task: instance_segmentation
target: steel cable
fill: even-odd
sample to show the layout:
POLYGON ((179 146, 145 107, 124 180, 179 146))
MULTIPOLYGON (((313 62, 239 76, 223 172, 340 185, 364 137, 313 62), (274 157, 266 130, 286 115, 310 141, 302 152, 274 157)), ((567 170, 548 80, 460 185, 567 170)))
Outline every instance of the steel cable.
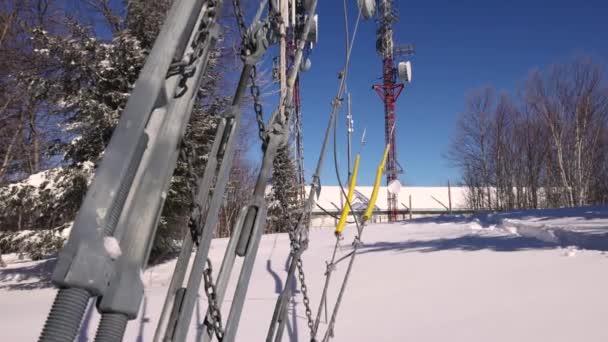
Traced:
MULTIPOLYGON (((361 8, 359 10, 350 43, 348 43, 348 33, 347 10, 345 5, 344 9, 345 21, 345 33, 347 38, 345 67, 342 72, 342 84, 345 85, 341 87, 339 94, 334 101, 335 106, 338 107, 341 103, 341 96, 347 80, 352 50, 358 29, 361 16, 361 8)), ((318 309, 312 336, 311 337, 311 341, 315 341, 316 334, 318 331, 318 326, 320 322, 321 311, 326 300, 329 283, 334 267, 333 265, 339 244, 340 235, 335 237, 337 240, 332 253, 332 258, 327 267, 326 277, 324 287, 318 309)), ((342 194, 346 200, 346 205, 351 209, 351 213, 354 219, 359 236, 361 234, 362 228, 359 223, 356 214, 352 209, 352 205, 344 189, 339 172, 339 168, 337 158, 337 116, 334 116, 334 135, 333 140, 334 167, 338 183, 342 194)))

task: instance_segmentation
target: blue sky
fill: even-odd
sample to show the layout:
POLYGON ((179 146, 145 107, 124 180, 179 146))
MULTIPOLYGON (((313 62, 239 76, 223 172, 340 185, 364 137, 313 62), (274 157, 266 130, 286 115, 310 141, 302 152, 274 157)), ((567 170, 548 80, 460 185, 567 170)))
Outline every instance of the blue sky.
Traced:
MULTIPOLYGON (((449 166, 442 156, 448 146, 458 113, 463 110, 465 96, 472 89, 487 85, 510 92, 523 82, 530 70, 566 60, 578 54, 592 55, 600 63, 608 62, 608 1, 520 0, 506 1, 468 0, 455 2, 447 0, 419 0, 413 1, 395 0, 401 18, 394 27, 396 43, 415 43, 417 52, 411 59, 413 64, 413 83, 407 86, 397 103, 398 161, 406 169, 400 180, 407 185, 445 185, 449 179, 453 182, 459 181, 459 172, 449 166)), ((312 175, 321 146, 322 135, 330 112, 330 104, 337 91, 338 84, 337 73, 343 64, 344 48, 344 29, 341 0, 326 0, 319 3, 319 42, 311 55, 312 70, 302 75, 302 102, 304 131, 305 165, 307 180, 312 175)), ((362 21, 354 47, 348 86, 352 94, 352 109, 355 120, 355 140, 357 144, 364 127, 367 129, 367 143, 363 150, 359 181, 361 185, 371 185, 384 145, 384 122, 383 105, 371 88, 381 74, 381 61, 375 50, 375 21, 362 21)), ((339 135, 338 150, 343 179, 346 173, 345 112, 341 111, 339 121, 339 135)), ((336 184, 332 154, 328 154, 323 169, 322 180, 325 185, 336 184)), ((356 1, 349 0, 349 18, 352 25, 357 14, 356 1)))
MULTIPOLYGON (((397 103, 397 122, 398 160, 406 171, 399 179, 406 185, 444 186, 448 180, 457 183, 460 177, 457 169, 451 168, 442 155, 447 149, 458 115, 464 108, 465 97, 471 90, 487 85, 512 93, 523 82, 530 71, 583 54, 593 56, 598 63, 608 63, 608 0, 602 0, 522 0, 500 1, 474 0, 394 0, 401 19, 394 25, 395 43, 416 44, 416 53, 411 59, 413 66, 413 82, 407 86, 397 103)), ((339 82, 337 74, 344 64, 344 29, 342 0, 319 0, 319 41, 311 55, 312 69, 302 75, 302 100, 306 178, 309 182, 318 158, 322 138, 339 82)), ((371 186, 384 145, 384 116, 382 103, 370 86, 380 81, 381 61, 375 50, 375 21, 361 21, 353 51, 348 86, 352 96, 352 109, 355 120, 355 152, 363 129, 367 131, 358 184, 371 186)), ((345 105, 338 122, 338 156, 342 179, 346 178, 345 105)), ((331 147, 326 156, 321 181, 326 185, 337 184, 331 147)), ((357 13, 356 0, 348 0, 349 19, 352 29, 357 13)), ((276 100, 268 99, 264 110, 267 119, 276 100)), ((276 48, 272 48, 261 70, 267 70, 276 48)), ((250 156, 259 159, 259 147, 256 141, 252 146, 250 156)), ((102 26, 94 25, 101 35, 110 33, 102 26)), ((124 9, 122 1, 114 0, 117 9, 124 9)), ((80 7, 78 0, 70 0, 77 11, 80 7)), ((232 12, 231 3, 225 0, 226 10, 232 12)), ((251 13, 257 6, 248 6, 251 13)))

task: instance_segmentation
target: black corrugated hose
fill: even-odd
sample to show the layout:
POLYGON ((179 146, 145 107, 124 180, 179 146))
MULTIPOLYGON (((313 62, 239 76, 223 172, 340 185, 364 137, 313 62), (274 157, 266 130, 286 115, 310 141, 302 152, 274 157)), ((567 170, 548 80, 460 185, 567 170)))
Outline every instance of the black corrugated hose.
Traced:
POLYGON ((104 313, 101 318, 94 342, 111 342, 122 341, 128 320, 127 316, 123 314, 119 313, 104 313))
POLYGON ((71 342, 75 340, 77 334, 91 295, 86 290, 75 288, 67 288, 65 289, 60 289, 57 294, 42 332, 38 341, 41 342, 71 342))

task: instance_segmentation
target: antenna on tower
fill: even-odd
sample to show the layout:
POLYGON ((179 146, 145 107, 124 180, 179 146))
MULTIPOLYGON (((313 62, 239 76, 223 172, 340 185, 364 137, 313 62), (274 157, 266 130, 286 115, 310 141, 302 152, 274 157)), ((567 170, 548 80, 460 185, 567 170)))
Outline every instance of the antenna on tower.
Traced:
MULTIPOLYGON (((393 0, 377 0, 376 22, 378 26, 376 32, 376 50, 383 60, 382 77, 383 83, 372 86, 383 102, 385 114, 385 143, 390 145, 386 168, 386 185, 397 184, 399 174, 403 172, 397 160, 396 117, 395 103, 404 88, 404 83, 398 83, 398 80, 409 83, 412 79, 412 69, 410 61, 401 61, 395 67, 395 56, 401 57, 413 55, 415 49, 413 44, 403 45, 395 45, 393 39, 393 23, 399 19, 393 0)), ((398 191, 389 191, 387 200, 389 221, 395 221, 397 217, 398 191)), ((359 5, 363 13, 371 8, 367 0, 359 0, 359 5)))

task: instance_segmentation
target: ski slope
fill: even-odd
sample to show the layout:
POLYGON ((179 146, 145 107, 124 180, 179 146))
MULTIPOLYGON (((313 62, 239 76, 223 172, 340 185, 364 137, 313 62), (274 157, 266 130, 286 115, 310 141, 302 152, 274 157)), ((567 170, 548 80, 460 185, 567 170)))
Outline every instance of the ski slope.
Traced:
MULTIPOLYGON (((608 253, 608 208, 581 208, 451 217, 423 218, 409 222, 372 225, 366 228, 363 237, 364 246, 360 249, 337 320, 334 341, 399 341, 434 342, 457 341, 478 342, 499 341, 608 342, 608 253)), ((56 292, 44 280, 52 270, 53 259, 39 262, 19 261, 13 255, 3 256, 9 267, 0 270, 0 341, 33 341, 37 338, 56 292)), ((237 341, 264 341, 278 292, 283 285, 290 242, 285 234, 263 236, 238 334, 237 341)), ((145 271, 146 297, 138 318, 129 325, 124 341, 151 341, 174 263, 170 261, 145 271)), ((315 313, 322 288, 325 265, 334 243, 333 231, 325 229, 312 231, 310 247, 304 256, 306 279, 315 313)), ((289 326, 284 336, 285 341, 310 341, 301 295, 298 291, 292 301, 289 326)), ((92 341, 98 321, 97 311, 89 309, 80 341, 92 341)), ((201 322, 207 304, 202 289, 198 312, 193 319, 189 340, 197 341, 197 321, 201 322)), ((210 256, 217 271, 227 239, 213 240, 210 256)), ((346 263, 337 266, 329 296, 330 314, 346 263)), ((351 247, 353 228, 347 227, 340 253, 347 253, 351 247)), ((326 321, 322 315, 320 334, 325 333, 326 321)), ((223 308, 231 303, 228 295, 223 308)))

